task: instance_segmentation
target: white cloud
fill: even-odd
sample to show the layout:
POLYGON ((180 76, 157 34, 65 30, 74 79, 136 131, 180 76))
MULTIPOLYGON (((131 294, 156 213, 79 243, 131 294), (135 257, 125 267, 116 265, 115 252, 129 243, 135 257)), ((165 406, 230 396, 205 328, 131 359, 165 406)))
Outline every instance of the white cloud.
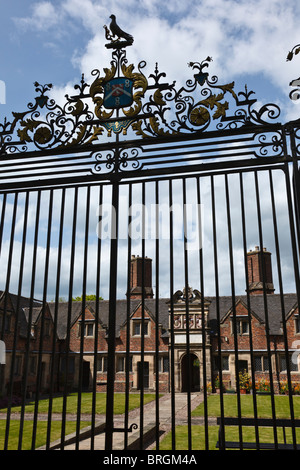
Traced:
POLYGON ((29 30, 46 31, 55 26, 61 24, 62 18, 58 9, 56 9, 51 1, 44 1, 36 3, 32 6, 32 14, 30 17, 18 18, 14 18, 15 24, 20 27, 24 30, 29 30))
MULTIPOLYGON (((146 60, 152 72, 157 61, 161 70, 166 71, 170 80, 184 81, 189 78, 186 65, 188 61, 200 61, 209 55, 214 58, 214 69, 221 80, 235 80, 250 74, 263 76, 264 80, 276 86, 278 91, 288 94, 289 81, 299 76, 297 60, 289 63, 285 61, 287 53, 299 41, 297 20, 300 12, 300 7, 297 1, 261 0, 240 1, 232 0, 210 0, 162 3, 155 0, 148 0, 142 3, 135 0, 127 1, 126 8, 118 2, 105 0, 100 4, 92 0, 86 0, 83 7, 81 0, 70 0, 55 2, 49 0, 33 3, 31 16, 15 19, 16 23, 26 30, 44 32, 46 38, 48 30, 55 31, 54 39, 60 40, 65 34, 71 35, 75 25, 81 25, 92 35, 85 46, 74 43, 74 51, 72 61, 79 71, 87 74, 94 68, 106 67, 110 57, 104 47, 105 42, 103 25, 110 22, 109 15, 115 12, 119 25, 135 37, 134 45, 128 52, 128 57, 136 64, 141 60, 146 60)), ((54 40, 48 36, 46 43, 54 45, 54 40)))
MULTIPOLYGON (((110 14, 115 13, 120 26, 135 37, 133 46, 127 49, 128 62, 137 65, 142 59, 147 61, 146 76, 153 72, 157 61, 160 71, 168 73, 165 82, 177 81, 178 86, 193 76, 193 71, 186 66, 189 61, 201 61, 209 55, 213 57, 210 73, 218 75, 220 84, 236 81, 246 84, 249 76, 258 78, 256 96, 259 105, 264 105, 264 90, 273 95, 271 101, 278 102, 289 120, 299 117, 299 107, 289 100, 289 82, 300 75, 300 56, 287 64, 286 57, 288 52, 300 39, 298 35, 299 2, 294 1, 264 0, 215 0, 162 2, 157 0, 128 0, 124 9, 124 3, 105 0, 100 3, 92 0, 81 1, 77 0, 53 1, 35 2, 31 9, 31 15, 14 20, 24 33, 38 33, 49 47, 63 47, 62 35, 71 35, 76 26, 84 33, 89 33, 81 43, 74 41, 73 53, 65 67, 75 66, 79 78, 84 71, 87 81, 92 82, 90 73, 94 68, 102 69, 110 66, 111 52, 106 49, 103 25, 109 23, 110 14)), ((216 180, 217 201, 219 262, 222 293, 230 291, 230 275, 228 271, 228 239, 223 177, 216 180)), ((203 243, 205 258, 205 272, 208 292, 213 295, 214 281, 210 181, 204 180, 202 188, 205 210, 205 228, 203 236, 203 243)), ((238 183, 232 178, 231 195, 234 232, 233 236, 239 293, 243 292, 243 269, 241 245, 241 223, 239 203, 238 183)), ((288 225, 286 201, 281 196, 285 190, 281 179, 277 183, 277 206, 280 218, 287 223, 280 226, 283 251, 289 245, 284 227, 288 225)), ((161 241, 161 285, 161 293, 168 296, 169 256, 169 243, 161 241)), ((266 245, 274 250, 274 239, 270 217, 270 196, 265 191, 262 196, 262 209, 268 225, 263 228, 266 245)), ((256 210, 253 198, 249 198, 247 204, 249 219, 247 231, 249 245, 254 246, 258 244, 257 221, 254 225, 250 220, 256 220, 256 210)), ((177 239, 174 249, 177 264, 175 289, 183 287, 183 256, 182 245, 177 239)), ((59 104, 64 101, 64 95, 74 93, 74 83, 71 76, 67 84, 55 84, 51 94, 59 104)), ((77 293, 81 292, 83 226, 78 233, 78 250, 75 277, 77 293)), ((67 290, 69 268, 68 237, 64 249, 62 285, 67 290)), ((109 249, 105 248, 102 263, 102 277, 107 299, 109 249)), ((96 269, 95 254, 95 244, 93 240, 89 262, 89 270, 91 278, 96 269)), ((69 235, 72 220, 72 200, 68 200, 66 215, 66 230, 69 235)), ((284 259, 285 277, 288 287, 292 276, 291 263, 287 263, 289 251, 284 259)), ((193 254, 190 260, 191 277, 199 272, 197 255, 193 254)), ((253 194, 253 177, 245 177, 245 192, 253 194)), ((127 243, 120 243, 121 267, 127 255, 127 243)), ((155 247, 151 239, 147 244, 147 255, 155 257, 155 247)), ((39 246, 39 265, 42 273, 44 249, 39 246)), ((120 297, 124 294, 124 273, 118 288, 120 297)), ((50 284, 55 280, 55 261, 51 265, 50 284)), ((162 201, 168 202, 168 187, 160 195, 162 201)), ((141 254, 140 247, 137 242, 132 249, 135 254, 141 254)), ((80 213, 84 215, 84 200, 80 200, 80 213)), ((21 233, 23 220, 19 218, 17 230, 21 233)), ((58 252, 53 248, 51 259, 55 260, 58 252)), ((168 220, 163 220, 162 225, 168 229, 168 220)), ((31 225, 34 220, 32 211, 31 225)), ((19 255, 19 246, 15 251, 19 255)))

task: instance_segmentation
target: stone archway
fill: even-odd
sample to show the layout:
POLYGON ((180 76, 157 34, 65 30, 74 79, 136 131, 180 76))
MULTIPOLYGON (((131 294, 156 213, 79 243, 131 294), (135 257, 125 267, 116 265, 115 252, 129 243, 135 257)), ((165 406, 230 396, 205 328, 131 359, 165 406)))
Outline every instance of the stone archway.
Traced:
POLYGON ((198 357, 195 354, 191 353, 190 354, 186 354, 182 357, 181 364, 181 392, 185 392, 189 391, 189 384, 190 386, 190 392, 200 391, 200 362, 198 357), (190 373, 190 378, 188 377, 190 373))

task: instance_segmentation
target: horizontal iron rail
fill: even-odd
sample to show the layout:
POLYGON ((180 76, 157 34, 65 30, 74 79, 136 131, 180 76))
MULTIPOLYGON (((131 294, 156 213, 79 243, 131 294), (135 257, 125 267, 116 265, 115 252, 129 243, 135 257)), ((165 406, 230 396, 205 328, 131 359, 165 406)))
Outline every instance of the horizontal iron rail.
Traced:
MULTIPOLYGON (((178 143, 180 146, 186 142, 207 140, 212 140, 237 136, 254 135, 263 133, 267 133, 279 131, 283 131, 286 126, 279 123, 273 123, 271 124, 255 125, 243 126, 237 129, 223 130, 215 130, 202 132, 186 133, 182 133, 178 135, 166 136, 157 136, 140 139, 126 139, 118 141, 118 145, 125 149, 142 146, 142 147, 173 144, 178 143)), ((116 141, 104 142, 82 145, 58 146, 54 148, 47 148, 39 150, 27 150, 26 152, 8 153, 4 153, 0 155, 0 161, 10 155, 18 158, 21 155, 31 158, 55 155, 68 154, 73 154, 85 152, 95 152, 113 149, 116 145, 116 141)), ((8 146, 15 145, 26 145, 26 141, 15 141, 7 143, 8 146)))
POLYGON ((48 178, 16 182, 11 181, 7 182, 1 182, 0 194, 6 192, 11 192, 25 190, 52 189, 65 187, 78 186, 103 183, 111 184, 112 182, 117 181, 121 184, 135 181, 135 179, 147 181, 151 178, 163 179, 190 175, 192 173, 204 175, 205 174, 212 173, 216 171, 221 172, 233 170, 239 171, 243 171, 248 168, 251 170, 256 168, 260 170, 270 167, 270 165, 281 165, 284 163, 292 163, 291 157, 262 157, 260 158, 241 161, 235 160, 229 162, 203 163, 196 165, 189 165, 183 169, 182 167, 149 169, 145 170, 125 171, 118 173, 108 173, 101 175, 86 174, 84 175, 50 178, 54 174, 49 174, 48 178))

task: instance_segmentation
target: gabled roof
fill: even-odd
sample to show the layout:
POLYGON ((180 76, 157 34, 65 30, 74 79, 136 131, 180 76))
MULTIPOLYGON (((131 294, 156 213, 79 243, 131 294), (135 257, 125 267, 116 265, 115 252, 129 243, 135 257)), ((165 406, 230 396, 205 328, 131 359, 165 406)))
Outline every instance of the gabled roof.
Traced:
MULTIPOLYGON (((238 318, 240 315, 237 309, 239 305, 242 305, 246 312, 244 316, 248 318, 248 305, 245 303, 244 298, 238 297, 235 300, 235 308, 234 310, 232 303, 230 308, 227 313, 225 313, 221 319, 220 317, 220 323, 224 323, 228 317, 230 317, 234 316, 234 311, 235 309, 235 314, 238 318)), ((255 312, 252 307, 250 301, 249 310, 250 314, 258 321, 261 323, 265 323, 265 317, 264 319, 255 312)))
MULTIPOLYGON (((270 330, 270 334, 282 334, 282 299, 284 306, 284 318, 287 318, 294 310, 297 306, 297 294, 284 294, 282 298, 279 294, 270 294, 266 296, 267 303, 265 306, 265 299, 263 295, 249 295, 251 314, 257 317, 264 324, 267 310, 270 330)), ((82 314, 83 305, 81 301, 73 301, 69 307, 69 302, 59 302, 57 305, 53 302, 47 303, 54 322, 56 311, 57 313, 57 335, 60 340, 66 338, 69 314, 71 328, 82 314)), ((232 311, 232 305, 234 300, 236 305, 240 302, 247 308, 247 295, 242 296, 236 296, 233 300, 232 296, 208 297, 205 296, 205 301, 210 303, 209 308, 209 322, 212 332, 217 332, 217 319, 218 321, 217 309, 218 307, 220 322, 232 311)), ((30 305, 32 305, 32 324, 36 321, 42 309, 42 302, 34 299, 31 303, 30 299, 22 296, 18 299, 17 295, 9 293, 9 298, 15 311, 19 308, 19 314, 20 334, 26 337, 28 328, 29 311, 30 305)), ((156 299, 144 299, 145 307, 154 321, 158 315, 158 322, 165 331, 161 336, 168 336, 170 299, 164 298, 158 299, 158 312, 156 312, 157 303, 156 299)), ((116 336, 118 337, 120 333, 120 329, 126 324, 128 316, 130 317, 143 302, 139 299, 130 299, 128 312, 128 303, 127 299, 122 299, 116 301, 116 336)), ((98 303, 99 307, 98 318, 99 322, 103 328, 107 328, 109 324, 109 300, 100 300, 98 303)), ((96 301, 88 301, 84 304, 96 316, 97 305, 96 301)), ((4 291, 0 292, 0 302, 4 297, 4 291)))
MULTIPOLYGON (((70 306, 68 302, 60 302, 57 306, 58 317, 57 326, 57 334, 60 340, 66 337, 68 321, 68 317, 70 314, 70 325, 72 326, 82 314, 83 306, 82 301, 73 301, 70 306)), ((116 337, 118 337, 120 333, 120 328, 127 322, 128 308, 127 299, 122 299, 116 301, 116 337)), ((102 300, 98 302, 99 308, 98 316, 99 322, 103 328, 107 328, 109 324, 109 300, 102 300)), ((164 328, 168 328, 168 310, 167 299, 159 299, 159 306, 158 319, 164 328)), ((156 299, 144 299, 145 307, 151 314, 153 318, 156 318, 156 299)), ((140 299, 131 299, 129 303, 129 318, 142 302, 140 299)), ((84 304, 92 312, 96 315, 96 310, 97 308, 96 301, 88 301, 84 304)), ((48 304, 52 316, 54 321, 56 304, 52 302, 48 304)))
MULTIPOLYGON (((33 298, 32 303, 30 299, 26 297, 15 295, 17 294, 8 293, 7 299, 10 299, 14 312, 18 315, 18 319, 20 330, 20 335, 26 337, 28 329, 28 316, 26 313, 26 308, 28 311, 31 306, 32 308, 32 322, 33 324, 36 320, 42 307, 42 302, 33 298)), ((0 291, 0 303, 5 297, 5 291, 0 291)))
MULTIPOLYGON (((281 294, 270 294, 266 295, 266 306, 265 303, 264 296, 260 294, 249 296, 250 303, 249 305, 251 312, 259 318, 261 322, 265 323, 267 313, 268 317, 269 326, 270 330, 270 334, 282 334, 281 326, 282 318, 281 294)), ((209 310, 210 325, 213 331, 216 331, 217 311, 217 303, 219 306, 219 310, 220 320, 232 310, 232 305, 233 301, 232 296, 221 296, 217 299, 214 297, 208 297, 211 303, 209 310)), ((291 310, 297 305, 297 294, 283 294, 282 298, 284 307, 284 318, 286 318, 291 310)), ((248 307, 247 295, 235 296, 235 303, 242 301, 245 306, 248 307)))

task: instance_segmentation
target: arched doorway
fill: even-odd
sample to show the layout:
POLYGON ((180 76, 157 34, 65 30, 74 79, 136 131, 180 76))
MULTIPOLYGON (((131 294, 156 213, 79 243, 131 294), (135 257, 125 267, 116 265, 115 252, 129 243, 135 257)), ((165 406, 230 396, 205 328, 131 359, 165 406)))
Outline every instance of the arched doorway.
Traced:
POLYGON ((181 381, 182 379, 181 388, 182 392, 186 392, 190 390, 192 392, 200 390, 200 363, 198 358, 195 354, 191 353, 189 354, 185 354, 182 359, 181 364, 181 381))

